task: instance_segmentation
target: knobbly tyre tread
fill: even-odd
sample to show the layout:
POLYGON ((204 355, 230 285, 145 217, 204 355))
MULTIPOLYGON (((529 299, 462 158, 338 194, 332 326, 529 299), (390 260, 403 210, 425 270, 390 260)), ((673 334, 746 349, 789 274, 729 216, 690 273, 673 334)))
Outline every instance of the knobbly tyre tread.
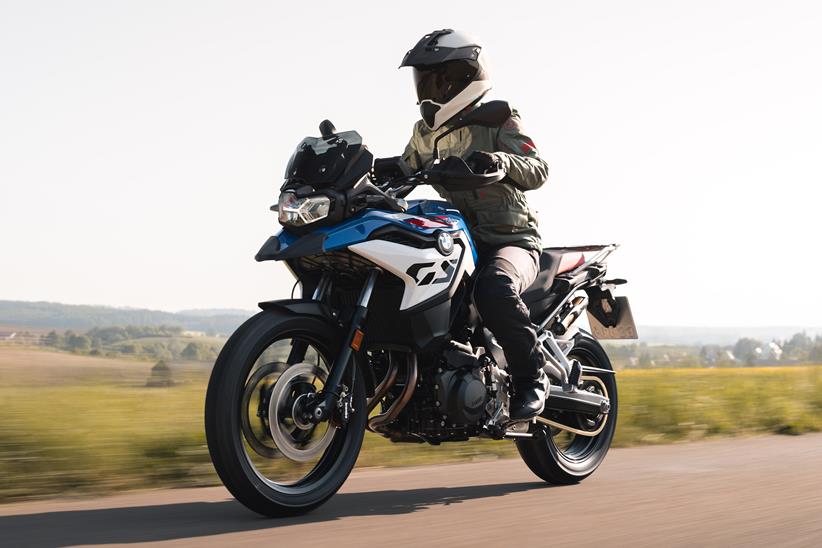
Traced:
POLYGON ((242 448, 238 402, 249 371, 260 352, 277 336, 292 335, 311 336, 333 356, 339 344, 334 327, 317 317, 301 316, 278 310, 261 311, 242 324, 228 340, 216 360, 208 386, 205 407, 205 427, 207 443, 214 468, 225 486, 237 500, 250 509, 265 516, 276 517, 299 515, 318 507, 334 495, 348 477, 357 459, 364 435, 366 399, 363 375, 357 371, 353 394, 354 412, 346 429, 339 454, 330 465, 329 473, 322 477, 320 489, 300 494, 283 493, 264 483, 250 468, 242 448))
MULTIPOLYGON (((562 456, 556 456, 547 439, 541 438, 516 440, 516 446, 524 462, 533 473, 548 483, 558 485, 569 485, 578 483, 592 474, 603 461, 610 447, 616 429, 618 404, 616 381, 614 375, 607 375, 614 381, 610 383, 601 377, 608 388, 611 406, 608 423, 600 436, 604 436, 602 443, 591 457, 584 460, 582 465, 571 465, 565 462, 562 456)), ((570 355, 585 353, 594 358, 596 367, 613 370, 613 367, 607 354, 597 340, 586 334, 580 334, 570 355)))

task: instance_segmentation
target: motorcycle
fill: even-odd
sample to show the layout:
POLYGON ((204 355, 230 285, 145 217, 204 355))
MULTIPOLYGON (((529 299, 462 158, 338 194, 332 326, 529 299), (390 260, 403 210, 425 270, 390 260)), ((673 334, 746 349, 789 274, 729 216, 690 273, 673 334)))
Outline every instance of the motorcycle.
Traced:
MULTIPOLYGON (((320 126, 321 137, 308 137, 300 143, 289 162, 276 209, 283 230, 268 239, 256 255, 256 261, 283 261, 296 279, 304 297, 260 302, 260 312, 246 321, 227 341, 213 368, 206 396, 205 423, 208 447, 214 467, 228 490, 247 508, 269 517, 302 514, 324 503, 342 486, 355 464, 366 430, 398 443, 440 443, 478 438, 512 439, 525 463, 538 477, 553 484, 573 484, 591 475, 604 460, 615 432, 618 407, 616 377, 609 358, 596 338, 636 338, 628 300, 613 293, 626 280, 606 278, 606 259, 618 246, 606 245, 545 249, 540 256, 540 274, 522 295, 547 359, 545 370, 551 381, 544 412, 533 421, 513 422, 508 417, 509 383, 504 353, 478 315, 470 294, 478 254, 464 219, 448 202, 404 199, 416 186, 439 185, 450 190, 467 190, 502 182, 504 172, 475 173, 460 157, 439 158, 435 147, 433 166, 413 173, 400 158, 374 159, 355 131, 338 132, 327 119, 320 126), (587 310, 591 331, 578 326, 587 310)), ((450 131, 473 124, 498 128, 512 115, 508 103, 493 101, 475 108, 451 125, 450 131)))

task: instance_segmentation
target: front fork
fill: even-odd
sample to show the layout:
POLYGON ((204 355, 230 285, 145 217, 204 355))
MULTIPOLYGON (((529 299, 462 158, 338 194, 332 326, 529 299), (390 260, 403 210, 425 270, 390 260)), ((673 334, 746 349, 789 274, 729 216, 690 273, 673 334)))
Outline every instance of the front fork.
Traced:
MULTIPOLYGON (((371 296, 380 270, 374 268, 369 273, 358 299, 342 345, 333 362, 327 379, 322 390, 313 401, 306 406, 303 416, 315 424, 330 418, 342 395, 340 390, 345 373, 353 352, 359 350, 363 336, 362 327, 365 321, 371 296)), ((314 299, 321 299, 329 282, 323 283, 324 276, 314 294, 314 299)), ((344 422, 351 410, 347 405, 342 413, 344 422)))

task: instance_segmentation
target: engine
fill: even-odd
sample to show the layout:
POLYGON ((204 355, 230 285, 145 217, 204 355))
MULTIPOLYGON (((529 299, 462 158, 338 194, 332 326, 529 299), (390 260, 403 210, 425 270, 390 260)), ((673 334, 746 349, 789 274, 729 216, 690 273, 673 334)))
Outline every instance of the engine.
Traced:
POLYGON ((464 370, 460 369, 455 370, 449 369, 437 373, 434 378, 437 401, 444 412, 444 418, 448 424, 474 424, 479 422, 482 417, 489 397, 487 389, 479 369, 464 370))
POLYGON ((464 441, 482 433, 492 392, 489 371, 482 359, 463 351, 447 350, 437 362, 421 368, 416 389, 413 397, 394 423, 390 424, 387 432, 393 441, 423 441, 437 445, 444 441, 464 441))

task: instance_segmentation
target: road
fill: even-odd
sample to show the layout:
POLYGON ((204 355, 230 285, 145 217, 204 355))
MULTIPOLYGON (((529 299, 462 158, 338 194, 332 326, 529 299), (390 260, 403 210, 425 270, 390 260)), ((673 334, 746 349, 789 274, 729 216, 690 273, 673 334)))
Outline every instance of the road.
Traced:
POLYGON ((271 520, 255 516, 233 501, 223 488, 210 488, 146 491, 90 500, 32 502, 0 506, 0 547, 147 544, 159 546, 403 546, 429 544, 433 546, 477 546, 492 543, 502 546, 822 546, 822 434, 797 437, 775 436, 613 450, 596 474, 577 486, 550 487, 538 481, 519 460, 395 469, 357 469, 340 492, 329 503, 308 515, 293 519, 271 520))

